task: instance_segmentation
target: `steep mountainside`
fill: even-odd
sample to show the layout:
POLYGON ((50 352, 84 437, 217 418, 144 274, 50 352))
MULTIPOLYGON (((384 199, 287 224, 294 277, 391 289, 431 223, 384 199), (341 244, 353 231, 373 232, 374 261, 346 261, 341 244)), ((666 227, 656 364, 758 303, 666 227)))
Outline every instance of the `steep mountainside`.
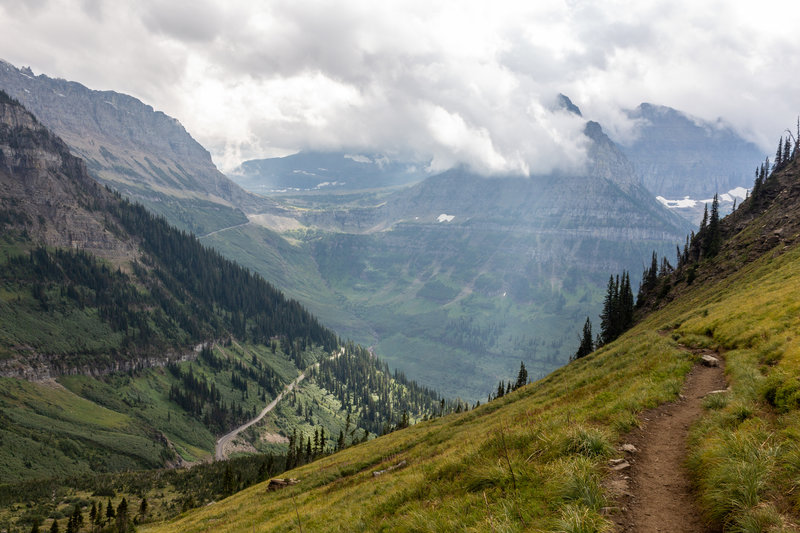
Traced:
POLYGON ((622 145, 621 149, 635 166, 637 175, 643 185, 662 200, 667 205, 696 223, 701 220, 704 203, 709 203, 714 194, 724 195, 722 208, 729 212, 735 197, 738 203, 745 197, 745 190, 752 185, 752 175, 748 170, 763 161, 765 154, 754 144, 744 139, 721 120, 712 123, 691 116, 669 107, 643 103, 635 109, 626 111, 627 116, 638 123, 637 136, 634 142, 622 145))
POLYGON ((88 169, 93 176, 165 217, 173 224, 200 234, 247 221, 245 214, 266 211, 275 206, 269 200, 247 193, 217 170, 208 152, 190 136, 178 121, 129 96, 111 91, 93 91, 76 82, 50 78, 42 74, 36 76, 28 69, 20 69, 0 60, 0 88, 25 105, 40 121, 63 139, 74 153, 86 161, 88 169))
MULTIPOLYGON (((297 303, 254 274, 201 245, 196 238, 179 231, 91 179, 83 162, 24 108, 0 90, 0 407, 0 476, 5 484, 18 480, 174 465, 209 457, 218 436, 252 418, 306 370, 310 378, 291 394, 291 410, 283 405, 238 441, 238 451, 269 451, 286 454, 286 439, 298 432, 300 438, 322 431, 330 437, 341 432, 343 444, 415 419, 453 408, 435 393, 390 372, 386 365, 356 345, 340 346, 338 338, 297 303), (336 357, 335 370, 327 368, 331 357, 336 357), (317 363, 325 371, 311 376, 317 363)), ((331 449, 317 446, 315 456, 331 449)))
POLYGON ((800 328, 800 232, 793 221, 800 210, 796 190, 800 185, 797 151, 794 159, 765 183, 764 194, 723 221, 724 237, 718 254, 692 262, 696 276, 690 280, 685 270, 668 273, 676 297, 648 315, 619 339, 536 382, 471 411, 419 424, 285 474, 300 482, 278 492, 265 492, 262 484, 172 522, 146 527, 145 531, 205 531, 211 524, 222 532, 315 530, 388 531, 607 531, 631 512, 616 500, 629 490, 624 477, 641 456, 620 448, 630 430, 645 422, 643 410, 678 398, 684 379, 703 351, 715 351, 724 359, 729 388, 704 397, 702 419, 691 429, 686 456, 696 492, 691 494, 713 531, 796 531, 800 507, 798 457, 800 453, 800 349, 795 332, 800 328))

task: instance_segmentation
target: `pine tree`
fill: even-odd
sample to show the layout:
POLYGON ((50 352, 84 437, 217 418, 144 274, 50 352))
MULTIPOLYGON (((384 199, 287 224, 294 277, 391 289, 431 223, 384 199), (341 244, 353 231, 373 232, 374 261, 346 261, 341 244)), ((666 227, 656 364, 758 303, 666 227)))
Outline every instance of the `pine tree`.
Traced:
POLYGON ((698 235, 701 235, 704 231, 707 226, 708 222, 709 213, 708 212, 708 206, 706 203, 704 206, 704 212, 703 219, 702 219, 698 233, 698 235))
POLYGON ((600 316, 601 320, 601 330, 600 334, 602 339, 602 344, 606 344, 610 342, 615 338, 614 333, 616 328, 615 317, 617 305, 617 297, 615 289, 615 284, 613 274, 609 280, 606 295, 604 299, 603 309, 600 316))
POLYGON ((112 505, 111 499, 109 499, 107 504, 106 511, 106 517, 107 521, 111 520, 115 517, 115 513, 114 509, 112 505))
POLYGON ((527 384, 528 374, 523 362, 521 362, 516 382, 514 386, 514 390, 518 389, 523 386, 527 384))
POLYGON ((783 140, 782 136, 779 140, 773 167, 773 172, 777 171, 782 167, 783 159, 783 140))
POLYGON ((32 526, 31 533, 40 533, 40 530, 38 521, 34 521, 32 526))
POLYGON ((623 271, 623 282, 620 291, 620 311, 621 319, 618 334, 620 334, 631 326, 633 322, 634 298, 631 287, 630 280, 630 275, 627 271, 623 271))
POLYGON ((594 349, 592 333, 592 328, 590 319, 587 316, 583 329, 582 339, 578 349, 572 359, 579 359, 591 353, 594 349))
POLYGON ((704 257, 713 257, 718 253, 721 245, 721 231, 719 221, 719 207, 718 196, 716 193, 713 199, 711 212, 706 234, 703 240, 703 253, 704 257))
POLYGON ((783 164, 786 165, 790 161, 792 148, 790 140, 788 136, 787 136, 784 142, 783 159, 783 164))
POLYGON ((118 533, 127 533, 129 527, 128 514, 128 505, 127 501, 124 496, 117 508, 116 515, 116 524, 118 533))
POLYGON ((500 398, 504 396, 505 392, 505 385, 503 381, 501 380, 498 385, 497 391, 495 397, 496 398, 500 398))
POLYGON ((59 533, 59 525, 57 520, 53 520, 53 521, 50 528, 50 533, 59 533))

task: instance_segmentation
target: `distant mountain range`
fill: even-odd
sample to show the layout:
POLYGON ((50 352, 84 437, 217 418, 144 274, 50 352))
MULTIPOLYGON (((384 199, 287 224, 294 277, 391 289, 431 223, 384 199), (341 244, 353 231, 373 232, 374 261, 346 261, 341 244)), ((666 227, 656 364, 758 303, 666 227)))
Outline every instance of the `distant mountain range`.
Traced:
MULTIPOLYGON (((705 121, 669 107, 643 103, 634 109, 625 111, 626 115, 637 123, 635 140, 627 143, 617 141, 620 150, 633 166, 635 178, 665 205, 694 223, 699 223, 704 207, 716 193, 720 194, 722 212, 729 212, 735 199, 740 203, 753 182, 752 170, 763 161, 765 154, 753 143, 746 140, 721 119, 714 122, 705 121)), ((229 176, 248 191, 272 194, 288 194, 304 191, 353 191, 406 185, 429 177, 424 164, 398 161, 384 156, 356 155, 341 153, 303 152, 286 157, 246 161, 229 176)), ((559 107, 579 115, 581 110, 565 95, 559 95, 559 107)))

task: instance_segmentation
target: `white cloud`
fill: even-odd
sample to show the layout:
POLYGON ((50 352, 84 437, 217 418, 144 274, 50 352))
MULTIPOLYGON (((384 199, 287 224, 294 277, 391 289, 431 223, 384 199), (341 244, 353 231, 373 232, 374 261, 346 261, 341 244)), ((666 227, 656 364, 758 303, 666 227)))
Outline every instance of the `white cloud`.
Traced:
POLYGON ((721 116, 767 150, 798 112, 796 71, 800 70, 800 44, 790 20, 800 19, 800 6, 775 0, 754 3, 715 1, 559 1, 516 2, 391 0, 376 2, 365 0, 181 1, 41 0, 33 2, 0 1, 0 56, 18 65, 31 65, 35 71, 79 81, 93 88, 127 92, 178 118, 226 170, 243 159, 284 154, 304 148, 394 154, 430 162, 437 169, 464 163, 481 172, 546 172, 556 168, 576 169, 582 162, 581 122, 551 106, 559 91, 569 95, 589 117, 624 139, 636 135, 636 127, 619 110, 647 101, 678 108, 709 121, 721 116))

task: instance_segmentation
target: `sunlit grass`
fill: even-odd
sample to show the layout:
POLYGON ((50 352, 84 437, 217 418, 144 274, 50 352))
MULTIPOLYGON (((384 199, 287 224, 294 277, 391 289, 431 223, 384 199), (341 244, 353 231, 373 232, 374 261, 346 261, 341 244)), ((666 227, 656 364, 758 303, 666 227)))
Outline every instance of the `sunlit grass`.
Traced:
POLYGON ((692 432, 690 465, 703 511, 713 522, 731 531, 778 531, 791 528, 793 514, 800 506, 800 347, 800 254, 795 249, 781 256, 763 258, 716 284, 702 286, 651 316, 614 343, 514 393, 469 412, 424 423, 352 448, 286 474, 301 479, 298 485, 277 493, 266 493, 264 486, 253 487, 207 509, 196 511, 175 522, 153 526, 148 531, 204 531, 213 523, 217 531, 296 531, 300 523, 305 531, 606 531, 610 525, 599 511, 608 501, 600 483, 615 442, 637 424, 640 411, 674 399, 695 359, 678 344, 722 350, 731 391, 706 397, 706 415, 692 432), (407 460, 406 467, 375 478, 371 472, 407 460))

